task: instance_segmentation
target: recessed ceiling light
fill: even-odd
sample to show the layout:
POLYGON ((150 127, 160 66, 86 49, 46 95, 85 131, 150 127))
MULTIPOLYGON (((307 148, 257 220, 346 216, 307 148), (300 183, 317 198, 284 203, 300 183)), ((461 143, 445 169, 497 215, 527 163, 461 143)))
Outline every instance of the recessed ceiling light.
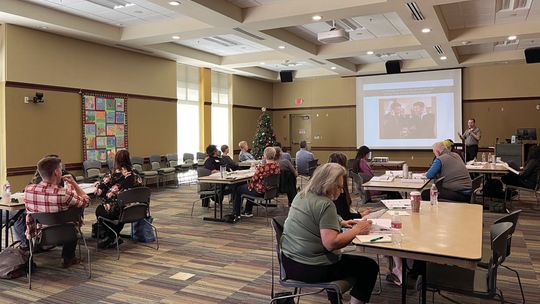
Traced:
POLYGON ((44 29, 48 29, 48 27, 46 26, 39 26, 39 28, 44 29))
POLYGON ((440 60, 445 60, 448 58, 446 56, 442 56, 441 55, 440 60))
POLYGON ((368 55, 372 55, 375 53, 372 51, 367 51, 366 54, 368 55))
POLYGON ((318 15, 314 15, 313 17, 312 15, 312 20, 316 21, 320 21, 322 18, 322 16, 318 15))
POLYGON ((470 41, 463 41, 462 43, 461 41, 462 45, 467 45, 471 43, 470 41))
POLYGON ((508 35, 508 40, 516 40, 517 38, 517 36, 513 35, 509 36, 508 35))
POLYGON ((277 47, 280 49, 285 49, 285 46, 281 46, 283 45, 277 47))
POLYGON ((180 5, 180 2, 176 1, 169 1, 169 3, 168 1, 169 5, 173 6, 177 6, 180 5))
POLYGON ((260 62, 260 65, 265 65, 265 62, 260 62))
POLYGON ((332 70, 336 70, 336 67, 334 66, 331 67, 332 70))
POLYGON ((123 26, 123 24, 122 23, 118 23, 115 25, 119 26, 123 26))
POLYGON ((172 39, 176 40, 180 39, 180 36, 175 35, 171 37, 173 38, 172 39))
POLYGON ((422 31, 422 33, 430 33, 431 31, 431 29, 429 28, 424 28, 420 31, 422 31))

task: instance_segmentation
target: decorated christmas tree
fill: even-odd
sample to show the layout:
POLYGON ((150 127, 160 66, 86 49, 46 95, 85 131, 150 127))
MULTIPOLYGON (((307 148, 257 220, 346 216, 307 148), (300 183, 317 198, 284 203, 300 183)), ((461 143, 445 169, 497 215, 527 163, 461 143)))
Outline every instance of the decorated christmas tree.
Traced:
POLYGON ((272 127, 271 116, 266 112, 266 108, 262 108, 262 113, 258 119, 258 125, 255 137, 252 144, 252 149, 251 154, 257 159, 261 159, 263 155, 264 149, 269 146, 275 146, 276 140, 272 127))

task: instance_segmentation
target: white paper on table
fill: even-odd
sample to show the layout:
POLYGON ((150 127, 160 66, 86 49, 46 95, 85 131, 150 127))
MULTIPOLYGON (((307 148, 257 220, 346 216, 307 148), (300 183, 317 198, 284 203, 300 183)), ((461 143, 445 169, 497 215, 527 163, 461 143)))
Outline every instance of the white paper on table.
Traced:
POLYGON ((357 234, 356 239, 362 243, 387 243, 392 242, 391 234, 369 234, 367 235, 358 235, 357 234), (382 237, 382 239, 379 239, 375 241, 370 241, 378 237, 382 237))
POLYGON ((416 179, 412 178, 414 179, 401 179, 401 182, 405 183, 418 184, 423 184, 427 181, 423 179, 416 179))
POLYGON ((22 192, 15 192, 17 193, 13 193, 11 196, 12 199, 16 199, 18 200, 24 198, 24 193, 22 192))
POLYGON ((385 176, 386 175, 397 177, 403 177, 403 171, 401 170, 386 170, 385 172, 385 176))
POLYGON ((385 208, 378 210, 370 213, 368 214, 364 217, 362 218, 369 219, 376 219, 383 215, 385 212, 386 214, 387 209, 383 209, 385 208))
POLYGON ((393 215, 406 216, 410 216, 410 213, 406 211, 391 211, 392 216, 393 215))
POLYGON ((382 200, 381 202, 389 209, 411 209, 411 204, 410 199, 393 199, 391 200, 382 200))
POLYGON ((425 173, 413 173, 412 178, 415 179, 427 179, 425 175, 425 173))
POLYGON ((383 175, 379 176, 375 176, 369 181, 386 182, 392 182, 394 180, 394 176, 386 175, 383 175))

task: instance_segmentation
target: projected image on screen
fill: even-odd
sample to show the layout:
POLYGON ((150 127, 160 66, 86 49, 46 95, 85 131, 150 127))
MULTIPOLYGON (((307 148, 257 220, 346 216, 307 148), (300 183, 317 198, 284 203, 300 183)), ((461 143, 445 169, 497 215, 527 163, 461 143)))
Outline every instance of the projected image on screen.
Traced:
POLYGON ((433 138, 437 138, 436 121, 436 95, 429 97, 401 98, 379 99, 379 128, 380 138, 385 139, 393 139, 408 138, 412 139, 433 138))
POLYGON ((357 137, 357 146, 366 145, 374 149, 430 149, 433 143, 438 140, 451 139, 458 142, 457 133, 461 132, 462 126, 461 106, 462 102, 461 89, 461 71, 457 69, 446 70, 357 77, 356 85, 357 137))

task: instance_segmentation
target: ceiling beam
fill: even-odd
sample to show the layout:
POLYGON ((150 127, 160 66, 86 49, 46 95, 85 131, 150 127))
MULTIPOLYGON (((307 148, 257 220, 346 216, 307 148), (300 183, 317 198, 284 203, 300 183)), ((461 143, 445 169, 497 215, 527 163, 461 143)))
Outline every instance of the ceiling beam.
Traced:
POLYGON ((394 52, 416 50, 421 49, 422 47, 413 35, 402 35, 391 37, 377 38, 366 40, 350 40, 342 43, 326 44, 319 47, 318 58, 324 58, 326 59, 333 58, 352 57, 365 54, 368 51, 380 52, 389 51, 394 52))

